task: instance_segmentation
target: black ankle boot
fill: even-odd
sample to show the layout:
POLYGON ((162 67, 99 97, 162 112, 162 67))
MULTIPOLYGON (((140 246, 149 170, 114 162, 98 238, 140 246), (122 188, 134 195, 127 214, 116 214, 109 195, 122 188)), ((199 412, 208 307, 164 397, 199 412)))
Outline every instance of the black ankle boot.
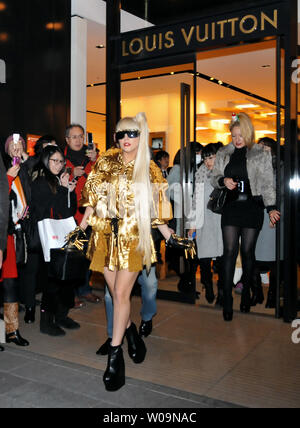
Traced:
POLYGON ((25 323, 30 324, 35 322, 35 307, 26 307, 26 310, 24 318, 25 323))
POLYGON ((152 319, 148 321, 146 321, 142 320, 139 329, 139 335, 142 336, 146 337, 150 335, 152 331, 152 319))
POLYGON ((9 343, 14 343, 19 346, 29 346, 29 342, 21 336, 19 330, 16 330, 16 331, 6 334, 6 342, 9 343))
POLYGON ((264 296, 262 287, 261 285, 259 286, 254 288, 253 293, 251 298, 251 302, 250 305, 252 306, 256 306, 256 304, 262 304, 264 300, 264 296))
POLYGON ((275 293, 271 292, 273 291, 271 290, 268 291, 267 299, 266 303, 265 308, 275 308, 276 306, 276 297, 275 293))
POLYGON ((208 283, 206 284, 205 285, 205 297, 207 301, 209 304, 213 303, 213 302, 215 298, 213 290, 213 286, 212 283, 208 283))
POLYGON ((136 326, 132 321, 131 326, 126 329, 125 334, 128 344, 128 352, 131 359, 137 364, 141 363, 144 361, 146 353, 146 348, 145 344, 143 340, 138 334, 136 326))
POLYGON ((110 338, 108 338, 100 347, 96 353, 98 355, 108 355, 110 347, 110 346, 112 339, 110 338))
POLYGON ((51 336, 62 336, 66 335, 64 330, 54 323, 54 314, 44 310, 41 310, 40 323, 40 332, 44 334, 47 334, 51 336))
POLYGON ((116 391, 122 387, 125 383, 125 365, 121 345, 114 347, 110 346, 109 350, 107 367, 105 372, 103 376, 103 380, 105 387, 107 391, 116 391))
POLYGON ((0 352, 2 352, 6 349, 4 347, 0 345, 0 352))
POLYGON ((223 310, 223 317, 224 321, 232 321, 233 317, 233 311, 227 311, 223 310))

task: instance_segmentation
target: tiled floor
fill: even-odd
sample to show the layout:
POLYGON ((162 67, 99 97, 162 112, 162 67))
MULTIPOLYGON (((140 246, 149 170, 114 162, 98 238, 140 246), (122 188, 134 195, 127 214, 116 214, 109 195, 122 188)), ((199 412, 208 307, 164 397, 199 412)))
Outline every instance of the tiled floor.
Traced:
MULTIPOLYGON (((180 407, 180 402, 172 402, 170 396, 192 397, 190 405, 200 407, 205 403, 212 407, 217 407, 224 403, 250 407, 300 407, 300 344, 294 344, 291 339, 292 326, 270 316, 254 314, 242 314, 238 311, 234 311, 234 317, 232 323, 224 323, 221 309, 158 300, 158 312, 154 320, 154 327, 152 335, 145 339, 148 352, 143 364, 135 365, 125 352, 127 382, 124 389, 137 383, 142 390, 137 403, 124 392, 113 393, 110 399, 116 407, 144 407, 146 402, 148 407, 157 407, 157 397, 148 398, 146 391, 164 387, 169 398, 169 407, 180 407)), ((25 349, 17 349, 14 344, 6 345, 7 352, 28 358, 28 364, 20 369, 22 377, 31 379, 34 370, 46 362, 39 359, 47 357, 46 363, 57 365, 61 374, 68 363, 74 364, 81 373, 78 379, 78 384, 82 382, 82 374, 86 371, 88 383, 89 375, 97 378, 97 391, 104 401, 106 396, 101 377, 106 365, 106 357, 99 357, 95 353, 98 348, 106 339, 106 326, 104 304, 87 304, 84 308, 71 311, 71 316, 82 325, 80 330, 68 333, 64 338, 53 338, 39 333, 38 322, 32 325, 25 325, 21 321, 21 332, 30 342, 30 347, 25 349), (52 358, 61 361, 53 364, 52 358), (37 364, 29 362, 37 358, 37 364)), ((132 318, 138 325, 140 321, 140 298, 132 297, 132 318)), ((70 373, 70 382, 76 382, 76 372, 70 373)), ((48 394, 46 386, 40 387, 40 394, 48 394)), ((0 356, 0 371, 3 375, 2 361, 5 353, 0 356)), ((85 406, 93 406, 94 402, 87 401, 85 406)), ((72 401, 71 395, 65 400, 72 401)), ((126 342, 123 347, 126 351, 126 342)))

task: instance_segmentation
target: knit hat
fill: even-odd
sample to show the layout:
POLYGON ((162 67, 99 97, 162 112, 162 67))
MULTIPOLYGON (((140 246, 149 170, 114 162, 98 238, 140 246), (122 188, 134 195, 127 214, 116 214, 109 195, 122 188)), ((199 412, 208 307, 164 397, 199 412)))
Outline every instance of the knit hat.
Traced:
MULTIPOLYGON (((9 136, 6 140, 5 145, 5 152, 8 153, 9 145, 12 140, 13 142, 13 135, 9 136)), ((19 141, 21 141, 23 146, 23 150, 26 151, 26 144, 24 139, 20 136, 19 139, 19 141)))

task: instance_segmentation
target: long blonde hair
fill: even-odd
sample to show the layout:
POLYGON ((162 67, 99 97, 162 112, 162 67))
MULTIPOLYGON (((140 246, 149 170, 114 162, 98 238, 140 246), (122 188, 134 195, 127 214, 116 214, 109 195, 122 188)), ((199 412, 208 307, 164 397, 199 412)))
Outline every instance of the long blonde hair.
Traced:
POLYGON ((239 126, 241 131, 241 134, 245 142, 245 144, 250 150, 255 143, 255 131, 252 122, 250 118, 246 113, 242 112, 236 115, 236 119, 231 121, 229 128, 230 128, 230 132, 232 132, 233 128, 239 126))
POLYGON ((120 120, 116 127, 116 132, 124 130, 138 130, 140 134, 139 144, 133 172, 133 186, 135 197, 135 211, 138 225, 139 235, 139 243, 137 248, 144 256, 143 262, 150 271, 151 263, 151 206, 152 196, 150 178, 150 161, 149 136, 149 130, 145 113, 140 112, 134 117, 126 117, 120 120))

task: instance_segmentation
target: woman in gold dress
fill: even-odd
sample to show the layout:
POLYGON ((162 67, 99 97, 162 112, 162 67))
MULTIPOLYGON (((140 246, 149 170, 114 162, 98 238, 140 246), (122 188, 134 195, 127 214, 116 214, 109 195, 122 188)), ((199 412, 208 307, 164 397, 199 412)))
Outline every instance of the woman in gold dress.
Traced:
POLYGON ((121 345, 125 333, 128 343, 129 354, 135 363, 140 363, 145 359, 146 348, 142 339, 138 334, 135 324, 130 321, 130 295, 139 272, 145 266, 150 271, 151 264, 156 262, 156 256, 151 234, 151 227, 158 227, 163 236, 171 245, 177 246, 179 241, 167 224, 172 215, 171 207, 165 195, 168 186, 159 169, 150 159, 149 140, 149 132, 145 113, 140 113, 135 117, 124 118, 119 121, 116 128, 116 139, 120 148, 110 149, 99 158, 88 178, 82 194, 81 205, 87 207, 80 226, 84 231, 89 224, 93 230, 88 249, 88 256, 91 261, 90 269, 103 273, 113 299, 114 307, 113 332, 107 367, 103 379, 106 389, 113 392, 125 384, 125 369, 121 345))

